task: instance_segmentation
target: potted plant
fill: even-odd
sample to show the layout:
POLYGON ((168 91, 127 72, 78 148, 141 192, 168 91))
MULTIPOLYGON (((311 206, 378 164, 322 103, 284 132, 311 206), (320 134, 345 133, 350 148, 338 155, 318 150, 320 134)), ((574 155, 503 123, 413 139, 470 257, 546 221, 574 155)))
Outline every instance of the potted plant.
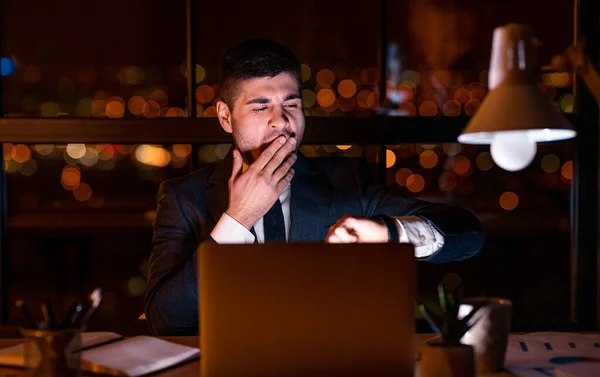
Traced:
POLYGON ((418 306, 423 316, 439 337, 429 341, 420 349, 420 368, 422 377, 475 377, 475 363, 473 346, 461 343, 461 338, 475 323, 471 321, 474 315, 485 303, 473 307, 472 311, 462 318, 458 316, 462 292, 462 287, 459 276, 455 274, 447 274, 438 286, 439 311, 442 315, 436 314, 435 310, 419 301, 418 306))

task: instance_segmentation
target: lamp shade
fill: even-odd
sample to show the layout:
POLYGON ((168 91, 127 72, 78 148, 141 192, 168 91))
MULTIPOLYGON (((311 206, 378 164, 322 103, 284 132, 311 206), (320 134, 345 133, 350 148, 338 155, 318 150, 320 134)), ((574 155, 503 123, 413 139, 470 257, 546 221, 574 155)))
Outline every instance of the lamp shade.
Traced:
POLYGON ((511 24, 495 29, 488 81, 490 91, 485 97, 476 113, 458 138, 459 142, 466 144, 492 144, 498 134, 515 137, 522 136, 533 142, 544 142, 568 139, 576 136, 576 132, 570 123, 553 103, 537 88, 537 42, 530 28, 524 25, 511 24))
POLYGON ((504 83, 487 94, 477 111, 459 137, 458 141, 465 144, 491 144, 496 133, 500 132, 505 133, 519 132, 524 133, 533 141, 540 142, 558 141, 575 137, 576 133, 571 124, 554 104, 535 86, 525 83, 504 83))

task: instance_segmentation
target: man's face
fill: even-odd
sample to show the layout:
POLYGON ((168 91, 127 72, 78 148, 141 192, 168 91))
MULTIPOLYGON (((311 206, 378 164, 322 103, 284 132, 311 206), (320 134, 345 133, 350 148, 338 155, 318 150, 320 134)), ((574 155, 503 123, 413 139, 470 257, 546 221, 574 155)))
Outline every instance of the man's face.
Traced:
POLYGON ((282 73, 276 76, 250 79, 239 82, 233 109, 229 109, 224 103, 219 104, 217 110, 221 124, 226 131, 231 132, 236 146, 249 164, 256 160, 268 145, 280 135, 294 136, 298 141, 299 146, 303 136, 305 125, 305 120, 298 83, 293 75, 288 73, 282 73))

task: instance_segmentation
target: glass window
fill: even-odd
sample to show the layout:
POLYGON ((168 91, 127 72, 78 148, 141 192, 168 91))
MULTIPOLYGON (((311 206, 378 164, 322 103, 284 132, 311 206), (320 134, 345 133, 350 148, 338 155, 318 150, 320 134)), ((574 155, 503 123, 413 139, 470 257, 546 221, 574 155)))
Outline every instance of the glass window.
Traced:
MULTIPOLYGON (((247 37, 272 38, 292 48, 302 63, 303 95, 307 116, 372 117, 380 105, 395 109, 400 116, 444 116, 473 115, 485 95, 493 28, 509 22, 528 23, 542 42, 540 61, 544 64, 573 41, 573 1, 564 1, 550 6, 541 1, 478 2, 473 0, 407 0, 387 2, 387 97, 384 103, 379 98, 378 46, 381 28, 379 3, 366 1, 307 1, 292 3, 268 0, 259 4, 241 1, 228 2, 226 13, 219 2, 198 2, 195 18, 197 30, 196 102, 199 117, 215 117, 214 103, 219 97, 217 66, 226 48, 247 37)), ((223 159, 231 146, 226 144, 199 145, 197 157, 189 145, 63 144, 59 145, 4 144, 3 156, 9 184, 10 298, 60 299, 57 308, 65 308, 73 297, 86 295, 97 285, 106 289, 105 301, 91 326, 128 334, 146 331, 146 323, 137 319, 141 312, 158 185, 164 180, 188 174, 196 156, 201 165, 223 159)), ((3 106, 6 117, 154 118, 186 115, 185 3, 160 0, 142 3, 110 0, 99 3, 64 0, 60 4, 36 3, 35 13, 28 2, 9 0, 2 3, 3 106)), ((403 144, 386 146, 386 183, 390 189, 426 200, 466 206, 482 220, 488 236, 485 251, 463 263, 443 265, 420 264, 420 291, 433 292, 443 273, 456 270, 464 277, 469 294, 507 297, 515 301, 515 327, 522 330, 569 323, 569 199, 573 166, 574 142, 539 145, 536 160, 522 172, 508 173, 494 165, 487 148, 449 144, 403 144)), ((303 145, 306 157, 346 156, 366 158, 377 175, 378 145, 303 145)), ((544 74, 541 87, 565 113, 574 111, 570 74, 544 74)))
POLYGON ((185 3, 160 0, 142 3, 112 0, 100 2, 82 2, 74 0, 64 0, 58 3, 38 3, 10 0, 2 3, 3 55, 14 63, 15 69, 5 78, 3 96, 5 116, 38 117, 71 116, 75 117, 118 118, 184 116, 185 98, 185 70, 181 69, 185 58, 185 3))

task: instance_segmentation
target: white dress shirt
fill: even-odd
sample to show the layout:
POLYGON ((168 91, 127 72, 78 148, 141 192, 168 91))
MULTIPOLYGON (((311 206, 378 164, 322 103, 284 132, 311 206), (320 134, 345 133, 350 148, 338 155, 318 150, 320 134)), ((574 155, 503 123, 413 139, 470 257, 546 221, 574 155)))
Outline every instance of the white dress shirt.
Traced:
MULTIPOLYGON (((432 226, 425 220, 416 216, 400 216, 395 218, 399 226, 401 243, 412 243, 415 248, 415 257, 420 258, 426 257, 433 254, 443 246, 444 242, 443 236, 432 226)), ((224 212, 211 233, 211 237, 218 243, 231 244, 251 244, 255 242, 255 236, 249 230, 224 212)), ((279 197, 281 203, 285 226, 286 240, 289 240, 291 224, 290 210, 291 192, 291 186, 289 183, 279 197)), ((264 235, 263 220, 261 217, 254 225, 254 229, 258 243, 264 243, 264 235)))

